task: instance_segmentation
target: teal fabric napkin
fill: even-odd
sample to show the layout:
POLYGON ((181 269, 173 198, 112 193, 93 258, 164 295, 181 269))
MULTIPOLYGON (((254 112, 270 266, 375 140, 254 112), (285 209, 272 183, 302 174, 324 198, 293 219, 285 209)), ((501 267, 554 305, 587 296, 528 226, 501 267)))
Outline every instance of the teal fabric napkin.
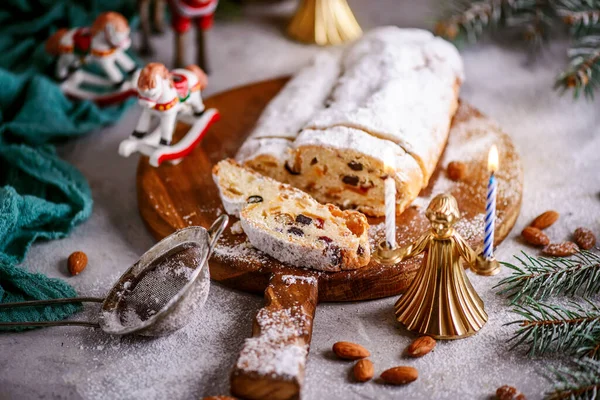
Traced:
MULTIPOLYGON (((112 10, 121 13, 131 20, 135 10, 135 0, 1 0, 0 5, 0 302, 55 298, 76 296, 75 290, 63 280, 49 278, 41 274, 28 271, 21 263, 32 243, 37 240, 47 240, 66 237, 77 224, 90 217, 93 202, 90 189, 85 179, 77 169, 57 156, 53 144, 72 137, 76 137, 117 120, 130 102, 119 106, 101 109, 89 101, 72 101, 66 98, 52 78, 53 59, 43 51, 45 40, 60 27, 89 26, 100 12, 112 10)), ((62 319, 77 311, 80 305, 18 308, 8 311, 0 311, 0 321, 48 321, 62 319)))

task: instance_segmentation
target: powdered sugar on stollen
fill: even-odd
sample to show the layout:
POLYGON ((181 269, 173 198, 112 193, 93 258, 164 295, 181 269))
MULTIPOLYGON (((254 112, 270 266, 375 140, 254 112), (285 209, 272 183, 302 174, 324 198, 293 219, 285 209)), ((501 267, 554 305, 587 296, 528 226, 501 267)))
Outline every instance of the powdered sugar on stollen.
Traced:
POLYGON ((285 138, 248 138, 243 144, 238 151, 235 158, 240 164, 250 159, 256 159, 260 157, 267 157, 271 158, 271 161, 281 166, 284 164, 288 156, 288 151, 293 141, 285 138))
POLYGON ((344 70, 331 96, 329 107, 318 112, 307 125, 308 128, 326 129, 336 126, 346 126, 361 129, 375 136, 391 140, 400 145, 417 159, 421 165, 426 179, 432 174, 447 137, 448 129, 458 96, 455 85, 463 80, 462 63, 454 46, 429 34, 416 31, 406 32, 400 28, 386 27, 373 30, 347 51, 343 59, 344 70))
POLYGON ((294 139, 299 131, 314 114, 318 110, 324 108, 325 102, 338 78, 340 71, 340 53, 335 52, 322 52, 317 55, 310 64, 299 71, 271 101, 264 110, 254 129, 249 136, 253 139, 264 138, 281 138, 294 139))

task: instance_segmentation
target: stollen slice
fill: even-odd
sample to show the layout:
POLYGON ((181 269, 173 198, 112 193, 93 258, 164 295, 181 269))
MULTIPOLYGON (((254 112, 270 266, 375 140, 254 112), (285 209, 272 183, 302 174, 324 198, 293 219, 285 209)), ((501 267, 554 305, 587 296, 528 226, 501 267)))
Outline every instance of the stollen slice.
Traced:
POLYGON ((239 216, 242 227, 252 245, 275 259, 294 266, 326 271, 335 271, 355 269, 366 266, 370 260, 370 248, 368 238, 368 222, 364 215, 356 211, 347 210, 343 211, 331 204, 322 205, 305 192, 263 176, 228 159, 220 162, 213 168, 213 177, 219 188, 221 198, 227 212, 239 216))

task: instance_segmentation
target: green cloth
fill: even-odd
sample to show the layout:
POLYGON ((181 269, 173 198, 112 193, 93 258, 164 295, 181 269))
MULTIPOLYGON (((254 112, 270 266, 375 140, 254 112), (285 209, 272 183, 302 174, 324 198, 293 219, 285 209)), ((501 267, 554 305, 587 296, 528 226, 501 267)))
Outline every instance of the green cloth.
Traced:
MULTIPOLYGON (((134 15, 135 2, 130 0, 1 0, 0 5, 0 303, 34 299, 44 299, 76 296, 75 290, 62 280, 49 278, 41 274, 32 273, 20 265, 32 243, 37 240, 47 240, 65 237, 76 225, 89 217, 92 210, 91 190, 79 170, 57 157, 53 144, 75 137, 117 120, 126 108, 126 104, 101 109, 89 101, 70 101, 64 96, 51 76, 54 69, 52 58, 44 53, 44 42, 53 32, 62 27, 89 26, 100 12, 111 10, 120 12, 128 18, 134 15)), ((52 307, 22 308, 0 312, 0 321, 38 321, 63 319, 79 309, 79 304, 52 307)))

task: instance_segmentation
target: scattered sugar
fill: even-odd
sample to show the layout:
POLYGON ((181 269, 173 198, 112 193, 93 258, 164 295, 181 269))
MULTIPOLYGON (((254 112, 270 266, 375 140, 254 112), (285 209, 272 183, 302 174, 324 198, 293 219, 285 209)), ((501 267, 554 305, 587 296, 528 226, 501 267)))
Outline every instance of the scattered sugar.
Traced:
MULTIPOLYGON (((64 381, 73 387, 81 398, 104 400, 140 398, 154 399, 165 398, 200 398, 209 394, 228 394, 228 380, 219 378, 227 375, 234 364, 246 333, 251 324, 251 320, 262 301, 261 297, 235 292, 216 285, 213 289, 215 295, 210 297, 202 311, 197 310, 188 316, 189 324, 171 335, 149 339, 141 337, 108 335, 99 330, 89 330, 69 328, 59 339, 65 343, 82 342, 76 349, 81 358, 77 368, 69 369, 64 374, 64 381), (206 371, 213 371, 219 374, 218 380, 214 374, 206 371), (245 333, 232 335, 233 332, 245 333)), ((290 359, 287 354, 283 359, 290 359)))
POLYGON ((219 240, 213 252, 213 256, 221 261, 226 262, 236 261, 246 263, 259 263, 266 262, 269 258, 251 245, 245 236, 242 242, 234 244, 228 244, 222 239, 219 240))
POLYGON ((236 235, 240 235, 244 233, 242 227, 242 225, 240 221, 237 221, 233 224, 232 224, 230 229, 232 234, 236 235))
POLYGON ((189 214, 182 217, 183 219, 187 221, 188 220, 194 216, 198 215, 195 213, 197 212, 193 212, 189 214))
POLYGON ((317 283, 317 279, 314 277, 309 277, 290 275, 283 275, 282 278, 283 282, 288 286, 293 285, 297 283, 304 284, 309 284, 313 285, 317 283))

